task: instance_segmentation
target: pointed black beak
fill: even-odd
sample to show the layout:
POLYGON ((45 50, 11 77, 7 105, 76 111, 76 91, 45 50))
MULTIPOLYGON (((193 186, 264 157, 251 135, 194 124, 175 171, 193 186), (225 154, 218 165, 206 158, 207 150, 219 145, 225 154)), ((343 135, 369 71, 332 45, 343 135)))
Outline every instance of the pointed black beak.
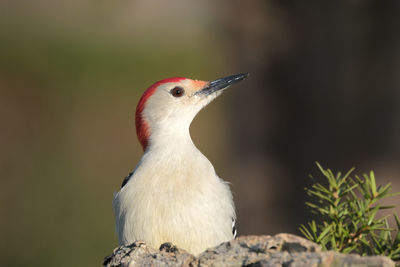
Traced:
POLYGON ((208 86, 197 92, 196 94, 204 94, 208 95, 217 91, 225 89, 231 85, 244 79, 248 77, 250 73, 241 73, 243 74, 239 74, 233 75, 215 80, 210 82, 208 86))

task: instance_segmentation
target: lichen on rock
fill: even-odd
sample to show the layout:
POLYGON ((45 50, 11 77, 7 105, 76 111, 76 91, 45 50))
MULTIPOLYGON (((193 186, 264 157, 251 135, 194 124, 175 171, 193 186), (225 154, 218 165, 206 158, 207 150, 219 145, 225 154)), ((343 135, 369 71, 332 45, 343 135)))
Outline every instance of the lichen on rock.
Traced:
POLYGON ((125 267, 148 266, 181 266, 188 267, 223 266, 324 266, 366 266, 371 267, 375 266, 392 267, 396 266, 389 258, 381 256, 371 256, 363 257, 353 254, 347 255, 330 251, 326 252, 322 252, 320 246, 310 241, 298 236, 290 234, 278 234, 274 236, 243 236, 231 241, 223 243, 213 248, 208 249, 199 255, 195 256, 182 249, 176 247, 169 243, 162 244, 159 250, 149 247, 143 242, 137 241, 128 246, 121 246, 115 249, 111 255, 106 257, 103 264, 108 267, 120 266, 125 267))

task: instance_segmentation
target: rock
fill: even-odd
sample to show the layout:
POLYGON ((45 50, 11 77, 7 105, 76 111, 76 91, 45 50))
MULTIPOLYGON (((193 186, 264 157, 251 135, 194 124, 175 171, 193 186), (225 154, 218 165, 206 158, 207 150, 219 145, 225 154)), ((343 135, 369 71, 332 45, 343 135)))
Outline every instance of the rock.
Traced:
POLYGON ((143 241, 137 241, 128 246, 121 246, 115 249, 112 254, 104 259, 104 266, 119 266, 124 267, 147 266, 191 266, 190 263, 197 261, 195 257, 189 253, 172 245, 169 243, 162 244, 159 250, 156 250, 152 248, 147 246, 143 241))
POLYGON ((127 267, 146 266, 182 266, 189 267, 234 266, 262 267, 283 266, 297 267, 300 266, 333 266, 385 266, 383 267, 395 266, 394 262, 387 257, 377 256, 362 257, 354 254, 349 255, 337 253, 331 251, 325 252, 321 252, 321 248, 316 244, 303 238, 289 234, 280 234, 273 236, 243 236, 231 241, 223 243, 216 247, 208 249, 196 257, 193 255, 168 243, 162 244, 159 250, 148 247, 144 242, 139 241, 135 242, 128 246, 122 246, 115 249, 111 255, 105 258, 104 265, 108 267, 117 266, 127 267))

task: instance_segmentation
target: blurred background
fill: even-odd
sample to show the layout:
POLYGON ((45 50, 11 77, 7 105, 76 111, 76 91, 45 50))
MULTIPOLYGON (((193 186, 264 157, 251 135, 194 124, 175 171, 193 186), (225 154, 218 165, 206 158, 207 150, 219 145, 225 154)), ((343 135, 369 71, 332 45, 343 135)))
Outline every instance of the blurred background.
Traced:
MULTIPOLYGON (((205 80, 211 80, 235 73, 250 72, 251 77, 231 89, 200 113, 192 124, 191 131, 195 143, 214 165, 219 176, 231 182, 237 208, 239 234, 272 234, 280 232, 298 233, 298 226, 310 217, 303 203, 306 197, 303 188, 311 183, 308 174, 318 175, 315 160, 335 171, 357 167, 357 174, 375 170, 379 184, 392 182, 394 191, 400 191, 400 0, 296 1, 261 0, 249 1, 144 1, 25 1, 1 0, 0 5, 0 253, 2 266, 98 266, 117 244, 112 206, 113 193, 119 189, 123 179, 135 166, 142 154, 134 129, 134 111, 141 93, 155 81, 172 76, 181 76, 205 80), (208 138, 211 130, 216 138, 208 138)), ((391 199, 393 204, 400 204, 399 197, 391 199)))

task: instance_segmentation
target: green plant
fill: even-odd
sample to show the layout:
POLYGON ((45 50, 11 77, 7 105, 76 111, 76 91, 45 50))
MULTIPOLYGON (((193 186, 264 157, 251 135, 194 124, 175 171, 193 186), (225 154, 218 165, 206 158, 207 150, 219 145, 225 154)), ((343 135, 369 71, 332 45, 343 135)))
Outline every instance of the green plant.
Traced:
POLYGON ((324 250, 332 250, 344 253, 356 253, 362 255, 385 255, 396 261, 400 260, 400 221, 397 215, 393 214, 396 224, 396 229, 390 228, 387 220, 390 215, 379 217, 377 213, 380 210, 393 208, 395 206, 383 206, 378 202, 383 199, 400 193, 390 193, 391 187, 390 183, 384 186, 376 186, 375 176, 372 170, 369 175, 365 174, 361 177, 352 174, 355 168, 350 169, 344 176, 339 171, 335 176, 330 169, 323 169, 319 163, 316 164, 327 181, 327 185, 323 185, 319 183, 311 176, 314 182, 310 188, 305 188, 307 194, 313 198, 313 202, 306 202, 306 204, 319 219, 319 224, 314 219, 306 225, 302 225, 299 229, 306 238, 321 245, 324 250))

